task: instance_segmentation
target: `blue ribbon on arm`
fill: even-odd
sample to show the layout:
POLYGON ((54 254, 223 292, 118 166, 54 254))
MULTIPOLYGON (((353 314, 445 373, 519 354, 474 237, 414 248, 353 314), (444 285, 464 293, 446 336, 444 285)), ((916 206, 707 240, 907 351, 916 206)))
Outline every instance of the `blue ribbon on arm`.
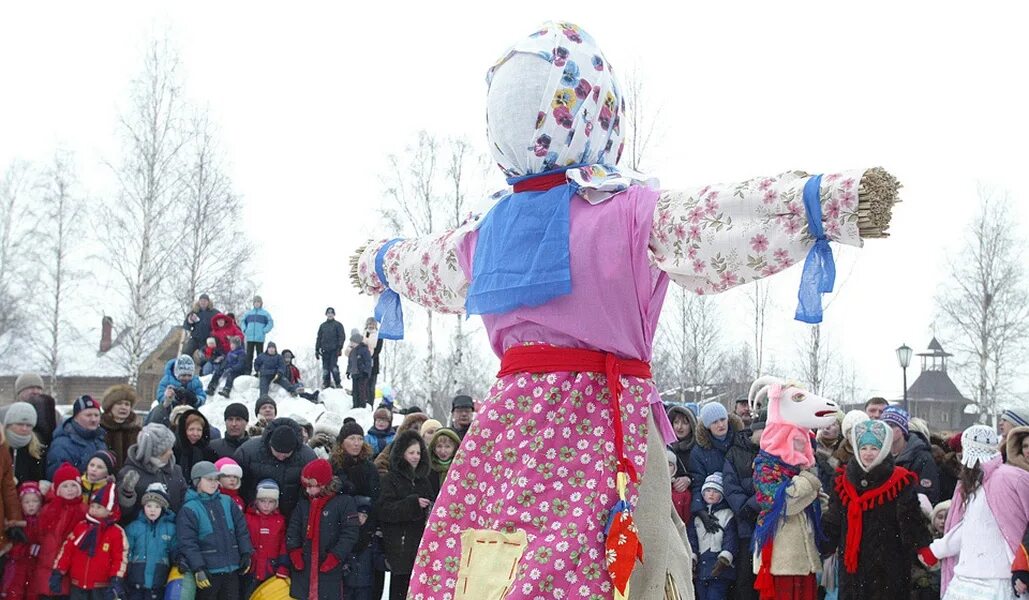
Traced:
POLYGON ((390 340, 402 340, 404 336, 404 323, 400 296, 390 287, 384 272, 384 259, 385 255, 391 247, 402 240, 402 238, 394 238, 383 245, 378 251, 375 258, 375 270, 378 277, 386 289, 380 296, 374 312, 375 319, 380 323, 379 338, 390 340))
POLYGON ((806 183, 803 192, 803 198, 809 231, 815 241, 805 260, 798 292, 798 304, 794 319, 815 325, 822 321, 823 314, 821 294, 833 292, 836 270, 831 248, 823 227, 820 194, 822 175, 812 176, 806 183))

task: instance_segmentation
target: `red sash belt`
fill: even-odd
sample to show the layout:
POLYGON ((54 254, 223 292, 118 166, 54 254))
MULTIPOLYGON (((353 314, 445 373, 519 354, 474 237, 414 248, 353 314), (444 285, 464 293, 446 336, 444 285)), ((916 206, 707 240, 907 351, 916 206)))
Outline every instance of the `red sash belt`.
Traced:
POLYGON ((544 345, 514 346, 504 353, 498 377, 521 373, 588 372, 606 375, 610 394, 609 402, 614 428, 615 445, 619 468, 627 474, 634 483, 638 481, 637 471, 624 454, 624 435, 619 401, 621 397, 622 386, 619 378, 623 375, 648 379, 652 377, 650 363, 633 359, 621 359, 610 353, 581 349, 562 348, 544 345))

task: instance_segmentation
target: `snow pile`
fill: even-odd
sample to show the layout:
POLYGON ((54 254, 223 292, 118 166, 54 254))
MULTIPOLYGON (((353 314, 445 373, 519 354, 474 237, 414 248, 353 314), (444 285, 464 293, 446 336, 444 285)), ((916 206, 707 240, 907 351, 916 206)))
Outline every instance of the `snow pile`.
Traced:
MULTIPOLYGON (((298 414, 313 425, 321 413, 328 412, 338 414, 340 423, 345 417, 353 417, 367 431, 373 424, 373 408, 352 409, 352 397, 341 389, 326 389, 320 391, 318 405, 300 397, 293 397, 277 384, 271 384, 268 395, 276 401, 278 417, 290 417, 298 414)), ((244 404, 250 412, 250 424, 256 423, 257 419, 254 408, 259 395, 259 380, 253 376, 244 375, 235 378, 230 398, 225 398, 219 394, 208 396, 207 400, 200 410, 212 425, 224 432, 224 410, 227 405, 238 402, 244 404)), ((210 376, 201 377, 205 389, 210 380, 210 376)))

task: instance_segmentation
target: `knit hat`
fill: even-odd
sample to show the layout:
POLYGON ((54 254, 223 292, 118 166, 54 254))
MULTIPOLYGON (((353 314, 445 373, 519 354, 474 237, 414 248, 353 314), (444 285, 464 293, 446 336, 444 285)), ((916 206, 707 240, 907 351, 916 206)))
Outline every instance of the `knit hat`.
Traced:
POLYGON ((665 448, 666 459, 669 465, 676 466, 678 462, 678 460, 676 455, 671 449, 665 448))
POLYGON ((186 376, 193 377, 195 373, 195 364, 193 359, 188 355, 183 354, 176 359, 173 369, 173 377, 178 378, 186 376))
POLYGON ((383 408, 379 408, 374 411, 373 416, 373 421, 381 419, 386 421, 392 424, 392 413, 389 409, 383 408))
POLYGON ((259 413, 262 406, 269 404, 276 408, 276 414, 277 412, 277 405, 275 401, 269 396, 265 395, 258 398, 258 399, 255 405, 255 413, 259 413))
POLYGON ((420 434, 424 437, 429 429, 433 427, 436 431, 444 426, 438 420, 432 419, 428 419, 421 425, 420 430, 420 434))
POLYGON ((314 425, 314 430, 315 434, 323 433, 333 438, 338 436, 343 425, 343 417, 337 413, 325 411, 316 418, 314 425))
POLYGON ((90 501, 91 504, 99 504, 108 510, 113 512, 117 504, 116 484, 113 482, 109 482, 92 494, 90 501))
POLYGON ((269 439, 269 445, 273 451, 285 454, 291 453, 295 451, 299 445, 299 441, 296 433, 290 425, 283 424, 276 427, 272 432, 269 439))
POLYGON ((982 425, 973 425, 963 431, 961 439, 962 451, 961 463, 968 468, 973 468, 977 465, 991 460, 1000 454, 998 433, 991 427, 982 425))
POLYGON ((67 481, 74 481, 78 484, 81 476, 78 470, 70 462, 64 462, 56 471, 53 480, 53 489, 57 489, 61 484, 67 481))
POLYGON ((329 306, 325 311, 325 315, 327 316, 330 314, 335 315, 335 311, 333 307, 329 306))
POLYGON ((714 489, 720 493, 724 493, 723 486, 723 478, 722 473, 716 472, 706 477, 701 489, 702 493, 709 489, 714 489))
POLYGON ((150 484, 142 495, 140 501, 140 505, 143 506, 149 502, 153 502, 159 505, 163 509, 167 510, 170 506, 170 499, 165 485, 159 482, 155 482, 150 484))
POLYGON ((235 476, 242 479, 243 473, 241 466, 233 459, 228 457, 223 457, 215 462, 214 464, 218 471, 220 476, 235 476))
POLYGON ((110 411, 113 406, 119 402, 128 402, 130 406, 135 406, 138 399, 135 388, 126 384, 116 384, 106 389, 103 395, 101 402, 104 412, 110 411))
POLYGON ((883 410, 879 419, 889 425, 897 426, 901 431, 906 440, 909 436, 909 423, 910 417, 909 413, 902 408, 894 406, 889 406, 883 410))
POLYGON ((244 404, 236 402, 227 405, 224 411, 224 420, 228 420, 230 418, 240 418, 246 421, 249 421, 249 412, 244 404))
POLYGON ((947 445, 952 452, 960 453, 962 450, 962 435, 964 435, 960 432, 952 435, 947 441, 947 445))
POLYGON ((77 414, 83 410, 92 409, 97 409, 99 412, 102 408, 100 403, 88 395, 81 395, 73 403, 72 417, 74 418, 77 414))
POLYGON ((698 416, 700 408, 696 402, 688 402, 683 405, 695 415, 693 416, 698 416))
POLYGON ((341 441, 352 435, 357 435, 364 436, 363 428, 356 422, 351 422, 342 426, 336 440, 341 441))
POLYGON ((130 454, 134 460, 145 465, 152 463, 150 459, 154 459, 164 454, 174 446, 176 440, 173 432, 167 427, 159 423, 151 423, 144 426, 137 437, 136 444, 130 448, 130 454))
POLYGON ((273 479, 264 479, 257 484, 255 498, 256 500, 265 499, 272 499, 278 501, 280 492, 278 485, 273 479))
POLYGON ((25 424, 31 427, 35 427, 37 423, 37 414, 35 408, 30 404, 26 402, 15 402, 8 407, 4 422, 5 426, 20 424, 25 424))
POLYGON ((44 383, 40 375, 35 373, 25 373, 18 376, 15 381, 14 394, 16 398, 23 391, 29 388, 37 387, 38 388, 44 388, 44 383))
POLYGON ((210 298, 208 294, 206 293, 202 293, 198 298, 198 300, 206 300, 210 301, 210 298))
POLYGON ((868 420, 867 414, 862 410, 850 410, 844 417, 841 427, 841 432, 846 439, 849 439, 850 434, 856 424, 868 420))
POLYGON ((190 474, 191 481, 195 484, 202 478, 214 479, 218 479, 219 473, 214 464, 208 461, 200 461, 193 465, 190 474))
POLYGON ((728 413, 726 408, 719 402, 710 402, 701 407, 699 417, 704 427, 710 429, 711 425, 719 420, 728 418, 728 413))
POLYGON ((1006 409, 1002 414, 1000 418, 1001 420, 1005 420, 1016 426, 1029 426, 1029 415, 1024 410, 1010 409, 1006 409))
POLYGON ((460 408, 466 408, 474 410, 475 409, 473 400, 470 396, 461 394, 454 397, 452 403, 452 412, 460 408))
POLYGON ((101 460, 105 465, 109 475, 115 475, 117 468, 117 459, 113 453, 107 450, 99 450, 92 454, 89 460, 96 458, 101 460))
POLYGON ((350 341, 355 344, 359 344, 363 342, 364 338, 360 331, 356 329, 352 329, 350 337, 350 341))
POLYGON ((319 458, 309 463, 303 468, 301 476, 303 484, 310 480, 314 480, 318 485, 323 487, 328 486, 332 479, 333 475, 331 464, 325 459, 319 458))
POLYGON ((18 485, 17 489, 19 497, 22 497, 29 494, 36 494, 42 498, 43 494, 37 481, 25 481, 18 485))
POLYGON ((887 435, 884 428, 874 426, 874 421, 869 420, 856 426, 854 433, 856 441, 855 445, 858 450, 863 446, 870 445, 882 450, 884 446, 887 435))

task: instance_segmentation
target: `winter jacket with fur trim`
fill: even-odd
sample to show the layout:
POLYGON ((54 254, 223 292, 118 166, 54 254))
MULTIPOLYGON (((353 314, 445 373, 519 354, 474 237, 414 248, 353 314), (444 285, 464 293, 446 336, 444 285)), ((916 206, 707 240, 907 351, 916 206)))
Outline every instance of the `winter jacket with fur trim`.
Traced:
POLYGON ((735 445, 737 434, 745 429, 742 420, 734 414, 728 416, 729 426, 725 441, 721 443, 714 439, 709 430, 701 425, 696 431, 696 443, 690 454, 689 475, 692 479, 691 484, 692 499, 691 512, 695 514, 704 509, 704 503, 702 498, 701 489, 706 478, 713 473, 719 472, 723 469, 725 458, 729 450, 735 445))

